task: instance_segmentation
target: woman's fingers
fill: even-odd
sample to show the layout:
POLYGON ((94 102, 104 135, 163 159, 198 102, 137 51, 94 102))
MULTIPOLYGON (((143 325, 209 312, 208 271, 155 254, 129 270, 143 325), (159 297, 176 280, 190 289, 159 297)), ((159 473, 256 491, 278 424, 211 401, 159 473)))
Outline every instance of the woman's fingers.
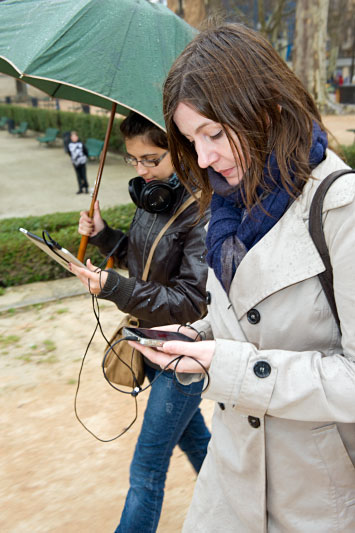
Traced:
POLYGON ((87 267, 90 271, 98 273, 100 272, 100 269, 92 264, 90 257, 88 260, 87 258, 86 265, 87 267))
POLYGON ((92 233, 92 228, 88 226, 83 225, 79 225, 78 230, 79 234, 83 235, 84 236, 90 237, 92 233))
POLYGON ((132 346, 143 354, 154 363, 158 365, 162 368, 168 367, 171 362, 173 358, 169 355, 163 353, 147 346, 144 346, 139 343, 133 341, 129 341, 130 346, 132 346))
POLYGON ((164 343, 163 347, 156 350, 133 341, 129 341, 130 345, 142 353, 154 363, 164 368, 174 369, 176 364, 176 358, 181 355, 185 356, 178 363, 177 372, 196 373, 204 372, 204 368, 208 370, 211 363, 215 347, 215 341, 203 341, 194 343, 177 341, 169 341, 164 343))
POLYGON ((93 224, 94 222, 93 229, 93 235, 97 234, 103 230, 105 226, 104 221, 103 221, 98 200, 97 199, 94 205, 93 224))
POLYGON ((88 211, 83 211, 79 214, 81 215, 79 220, 78 231, 81 235, 90 236, 92 233, 94 229, 94 224, 92 220, 88 215, 88 211))
POLYGON ((181 334, 185 335, 194 340, 199 341, 201 340, 197 332, 193 329, 186 326, 182 326, 181 324, 171 324, 173 325, 169 325, 154 327, 150 329, 167 331, 183 333, 181 334))
POLYGON ((171 325, 166 325, 162 326, 152 327, 151 329, 155 330, 159 330, 166 331, 176 332, 180 326, 179 324, 169 324, 171 325))
POLYGON ((94 266, 88 258, 86 265, 87 269, 78 266, 72 263, 70 265, 71 272, 77 276, 83 284, 85 286, 86 286, 91 293, 96 295, 100 293, 104 286, 107 280, 108 274, 106 271, 97 270, 97 267, 94 266))
POLYGON ((95 215, 100 217, 101 219, 101 212, 99 202, 100 201, 96 200, 94 206, 94 217, 95 215))
POLYGON ((83 235, 88 236, 93 236, 100 232, 104 227, 104 223, 101 214, 99 203, 98 199, 94 205, 94 210, 93 217, 91 218, 88 211, 81 211, 80 216, 78 228, 78 232, 83 235))

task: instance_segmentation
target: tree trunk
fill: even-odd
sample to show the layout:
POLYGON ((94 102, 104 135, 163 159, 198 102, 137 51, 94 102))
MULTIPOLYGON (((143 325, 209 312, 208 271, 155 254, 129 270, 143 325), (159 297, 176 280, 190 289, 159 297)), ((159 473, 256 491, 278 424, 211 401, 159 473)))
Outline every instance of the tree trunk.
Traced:
POLYGON ((20 102, 26 101, 28 93, 27 89, 27 85, 21 81, 16 79, 15 81, 16 83, 16 100, 20 102))
POLYGON ((327 25, 329 0, 298 0, 296 11, 296 23, 294 45, 292 57, 293 70, 313 97, 321 111, 327 108, 326 77, 326 51, 327 25))
POLYGON ((189 24, 197 28, 206 17, 205 2, 204 0, 168 0, 167 5, 171 10, 180 16, 189 24))
POLYGON ((340 49, 341 42, 344 42, 344 38, 347 32, 349 21, 349 15, 351 18, 352 8, 352 0, 334 0, 329 3, 328 22, 329 50, 327 76, 328 79, 335 75, 336 69, 336 65, 340 49))

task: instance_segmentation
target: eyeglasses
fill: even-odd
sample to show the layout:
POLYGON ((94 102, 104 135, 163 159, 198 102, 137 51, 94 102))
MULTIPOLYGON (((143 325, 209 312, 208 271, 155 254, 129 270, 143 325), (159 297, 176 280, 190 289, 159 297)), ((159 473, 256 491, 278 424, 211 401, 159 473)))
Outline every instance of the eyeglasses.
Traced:
POLYGON ((135 158, 131 156, 127 155, 124 156, 124 161, 128 164, 132 165, 133 166, 137 166, 139 162, 140 163, 145 167, 155 167, 159 165, 163 158, 167 155, 168 151, 164 152, 159 158, 155 159, 146 159, 138 160, 135 158))

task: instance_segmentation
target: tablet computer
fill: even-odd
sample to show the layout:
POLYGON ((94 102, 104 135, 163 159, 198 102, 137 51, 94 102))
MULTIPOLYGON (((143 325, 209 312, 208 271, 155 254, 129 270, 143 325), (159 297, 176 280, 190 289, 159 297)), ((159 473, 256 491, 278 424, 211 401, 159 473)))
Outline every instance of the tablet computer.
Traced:
POLYGON ((46 240, 30 232, 23 228, 19 228, 19 231, 27 237, 31 242, 37 246, 49 256, 70 272, 69 263, 72 263, 84 268, 88 268, 72 254, 69 251, 62 247, 49 236, 46 240))

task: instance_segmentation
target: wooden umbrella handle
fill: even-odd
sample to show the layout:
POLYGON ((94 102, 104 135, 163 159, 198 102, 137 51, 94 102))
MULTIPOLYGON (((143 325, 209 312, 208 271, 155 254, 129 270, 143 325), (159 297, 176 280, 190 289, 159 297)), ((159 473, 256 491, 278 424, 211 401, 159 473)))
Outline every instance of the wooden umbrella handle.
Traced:
MULTIPOLYGON (((102 152, 101 151, 99 166, 91 202, 88 214, 91 219, 94 213, 94 206, 97 198, 101 180, 104 165, 109 142, 109 140, 112 129, 116 111, 117 104, 113 102, 110 117, 106 131, 104 144, 102 152)), ((82 263, 84 260, 85 254, 89 238, 88 236, 82 235, 78 252, 77 257, 82 263)), ((113 267, 113 258, 109 258, 107 265, 107 267, 113 267)))
POLYGON ((114 264, 114 260, 112 256, 110 257, 109 258, 107 262, 106 267, 107 268, 113 268, 114 264))

